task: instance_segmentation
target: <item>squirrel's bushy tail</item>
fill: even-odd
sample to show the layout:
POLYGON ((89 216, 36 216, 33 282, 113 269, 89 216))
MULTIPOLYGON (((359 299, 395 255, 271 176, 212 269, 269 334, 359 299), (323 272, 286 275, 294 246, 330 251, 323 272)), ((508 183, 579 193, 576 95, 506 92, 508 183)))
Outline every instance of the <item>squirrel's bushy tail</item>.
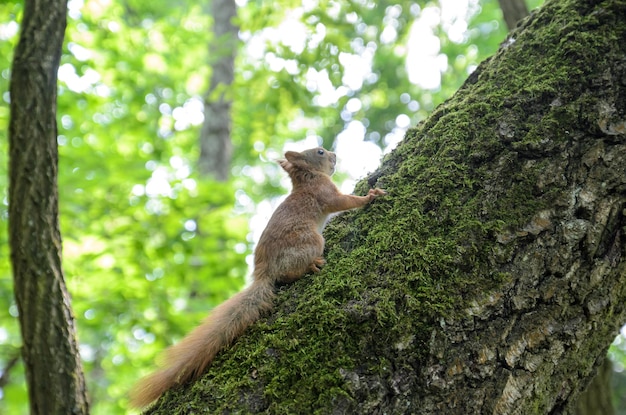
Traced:
POLYGON ((184 383, 200 376, 221 349, 230 344, 244 332, 246 328, 259 319, 262 313, 271 309, 275 295, 273 282, 267 278, 255 281, 248 287, 215 308, 204 321, 177 344, 169 348, 165 352, 164 367, 156 372, 141 379, 133 389, 130 395, 131 406, 139 408, 144 407, 154 401, 163 393, 175 385, 184 383))

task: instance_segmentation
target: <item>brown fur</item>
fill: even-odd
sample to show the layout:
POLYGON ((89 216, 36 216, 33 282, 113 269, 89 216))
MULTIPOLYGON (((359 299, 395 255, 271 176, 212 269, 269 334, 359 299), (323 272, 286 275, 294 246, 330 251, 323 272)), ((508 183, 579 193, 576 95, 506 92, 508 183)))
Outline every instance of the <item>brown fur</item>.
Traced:
POLYGON ((211 363, 219 351, 229 345, 265 312, 272 308, 275 282, 289 283, 309 272, 318 272, 325 263, 323 256, 324 241, 321 232, 329 214, 363 206, 385 192, 380 189, 371 189, 367 196, 342 195, 329 177, 334 171, 336 160, 335 154, 319 147, 301 152, 287 152, 279 164, 289 175, 293 184, 292 192, 273 214, 256 247, 253 277, 253 284, 215 308, 205 320, 179 343, 166 351, 163 368, 139 381, 131 393, 131 406, 143 407, 155 400, 164 392, 174 386, 198 378, 211 363))

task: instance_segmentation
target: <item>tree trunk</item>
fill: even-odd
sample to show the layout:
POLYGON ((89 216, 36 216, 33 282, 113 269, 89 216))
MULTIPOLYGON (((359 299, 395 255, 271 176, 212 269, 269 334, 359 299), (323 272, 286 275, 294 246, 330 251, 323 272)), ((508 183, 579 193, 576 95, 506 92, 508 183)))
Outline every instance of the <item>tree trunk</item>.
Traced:
POLYGON ((156 414, 182 413, 461 414, 548 414, 573 413, 577 395, 585 389, 626 317, 626 254, 624 244, 626 190, 626 1, 556 0, 524 21, 495 56, 481 64, 455 96, 436 109, 430 118, 411 131, 367 182, 389 191, 365 209, 336 217, 325 230, 328 264, 322 273, 281 288, 275 310, 222 353, 200 381, 168 392, 149 412, 156 414))
POLYGON ((10 150, 9 222, 11 254, 14 277, 15 293, 23 342, 22 352, 28 384, 31 414, 88 414, 88 408, 85 386, 75 335, 74 320, 61 266, 61 239, 58 222, 56 92, 57 73, 66 23, 67 1, 26 0, 20 39, 15 51, 10 88, 11 101, 10 105, 11 115, 9 128, 10 150))
POLYGON ((526 4, 526 0, 499 0, 500 7, 503 14, 503 18, 506 24, 509 31, 513 30, 521 20, 529 14, 528 8, 526 4))
POLYGON ((611 387, 610 388, 613 369, 611 360, 607 357, 605 357, 596 375, 583 393, 580 394, 576 405, 575 415, 613 415, 615 411, 612 405, 611 387))
POLYGON ((234 77, 234 63, 237 47, 237 28, 233 23, 237 11, 235 0, 211 0, 211 14, 213 18, 213 29, 214 35, 209 46, 209 56, 211 63, 212 73, 208 92, 205 98, 204 113, 204 120, 200 137, 200 148, 199 169, 201 173, 212 176, 219 181, 226 181, 229 177, 232 152, 231 134, 231 118, 232 94, 230 90, 234 77))

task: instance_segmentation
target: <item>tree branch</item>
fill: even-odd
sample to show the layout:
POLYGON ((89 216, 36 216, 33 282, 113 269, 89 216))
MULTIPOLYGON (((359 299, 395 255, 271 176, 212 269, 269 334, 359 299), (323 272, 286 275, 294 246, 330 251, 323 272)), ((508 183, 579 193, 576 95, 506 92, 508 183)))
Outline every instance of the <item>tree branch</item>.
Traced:
POLYGON ((0 388, 2 388, 8 384, 11 372, 11 371, 15 365, 16 365, 19 360, 20 354, 18 350, 14 355, 14 356, 9 359, 5 367, 1 370, 0 381, 0 388))

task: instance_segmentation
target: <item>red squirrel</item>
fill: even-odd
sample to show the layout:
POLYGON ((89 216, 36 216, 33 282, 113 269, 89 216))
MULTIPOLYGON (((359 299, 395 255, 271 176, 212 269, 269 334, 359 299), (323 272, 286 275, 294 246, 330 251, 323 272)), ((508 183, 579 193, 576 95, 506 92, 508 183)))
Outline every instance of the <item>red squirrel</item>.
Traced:
POLYGON ((324 241, 321 231, 330 214, 363 206, 385 193, 383 189, 370 189, 367 196, 343 195, 329 178, 335 171, 336 155, 320 147, 299 152, 285 152, 285 160, 279 160, 280 165, 289 175, 293 185, 291 193, 273 214, 262 234, 254 252, 253 281, 251 285, 215 308, 209 316, 180 342, 166 350, 164 367, 140 380, 131 393, 131 405, 138 408, 147 406, 168 389, 199 377, 211 363, 219 351, 229 345, 263 314, 272 308, 275 295, 275 284, 293 282, 310 272, 316 273, 326 264, 323 257, 324 241))

